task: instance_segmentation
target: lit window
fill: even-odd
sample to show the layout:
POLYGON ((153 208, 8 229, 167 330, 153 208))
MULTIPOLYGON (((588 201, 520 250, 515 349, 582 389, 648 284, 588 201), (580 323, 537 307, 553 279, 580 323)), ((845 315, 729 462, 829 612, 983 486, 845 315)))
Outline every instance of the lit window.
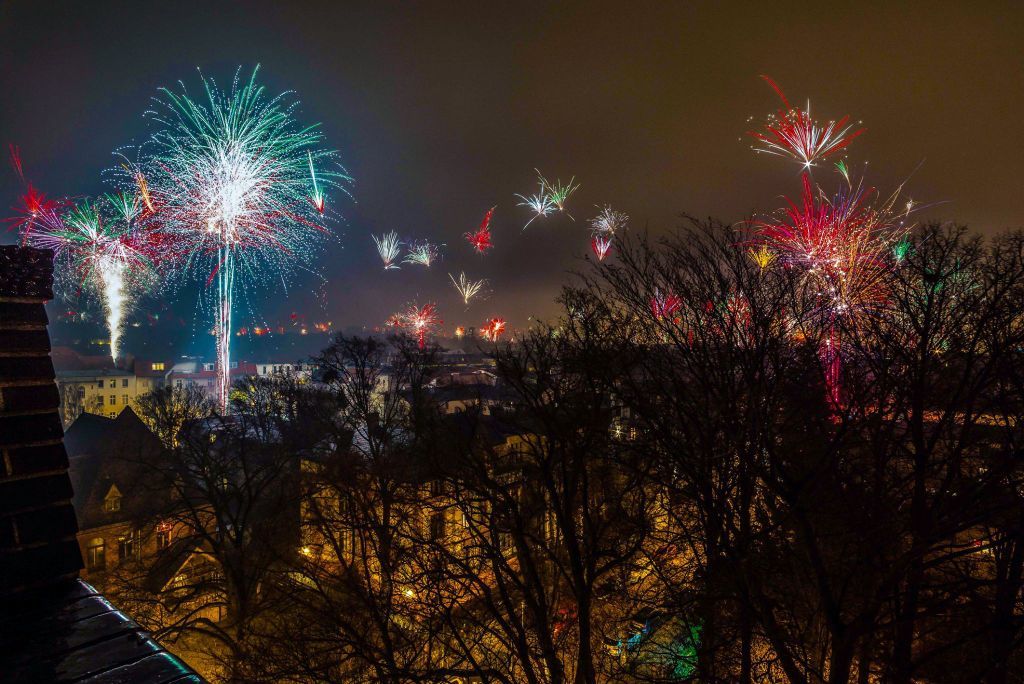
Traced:
POLYGON ((105 566, 105 544, 103 538, 98 537, 90 540, 87 545, 86 552, 86 563, 89 570, 102 570, 105 566))
POLYGON ((108 512, 116 512, 121 510, 121 502, 122 496, 116 485, 112 485, 105 498, 104 499, 104 510, 108 512))
POLYGON ((151 364, 151 370, 156 371, 161 371, 165 370, 165 364, 162 362, 155 362, 151 364))
POLYGON ((445 516, 443 512, 438 512, 430 516, 430 538, 436 541, 444 538, 445 534, 445 516))
POLYGON ((171 537, 171 526, 167 523, 162 523, 156 527, 156 547, 158 551, 165 549, 170 545, 171 537))
POLYGON ((133 531, 128 534, 119 538, 118 543, 118 552, 119 560, 122 561, 138 557, 139 548, 137 542, 137 533, 133 531))

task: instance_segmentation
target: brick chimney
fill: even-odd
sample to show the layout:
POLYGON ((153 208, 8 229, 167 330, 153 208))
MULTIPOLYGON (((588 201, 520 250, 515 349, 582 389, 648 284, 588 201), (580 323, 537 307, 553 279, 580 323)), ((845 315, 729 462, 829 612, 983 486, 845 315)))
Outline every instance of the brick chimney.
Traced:
POLYGON ((83 563, 76 539, 77 523, 71 501, 72 491, 68 473, 68 461, 62 441, 63 434, 58 412, 59 400, 50 353, 45 302, 52 298, 52 251, 0 245, 0 459, 0 597, 10 597, 31 588, 38 588, 76 577, 83 563))

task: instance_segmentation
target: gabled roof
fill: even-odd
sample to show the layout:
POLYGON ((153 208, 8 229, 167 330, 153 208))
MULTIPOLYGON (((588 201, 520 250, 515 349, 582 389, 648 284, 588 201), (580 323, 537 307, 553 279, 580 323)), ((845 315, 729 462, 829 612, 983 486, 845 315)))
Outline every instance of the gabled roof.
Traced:
POLYGON ((149 569, 146 576, 145 585, 148 590, 154 593, 162 592, 171 580, 177 575, 194 554, 201 548, 201 542, 189 535, 176 540, 167 548, 161 551, 149 569))
POLYGON ((69 472, 73 489, 73 504, 82 530, 130 520, 140 512, 141 507, 151 502, 152 492, 147 491, 144 483, 145 461, 156 456, 161 450, 160 442, 129 406, 115 420, 83 412, 65 433, 65 442, 69 457, 69 472), (112 486, 117 486, 123 497, 120 511, 104 511, 104 500, 112 486))

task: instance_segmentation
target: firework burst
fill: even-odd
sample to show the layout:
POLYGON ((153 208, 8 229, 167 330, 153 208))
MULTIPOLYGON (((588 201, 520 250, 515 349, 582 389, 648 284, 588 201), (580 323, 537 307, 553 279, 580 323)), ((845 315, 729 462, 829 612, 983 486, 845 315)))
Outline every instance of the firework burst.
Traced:
POLYGON ((500 317, 495 317, 485 321, 481 329, 481 335, 490 342, 497 342, 506 329, 506 321, 500 317))
MULTIPOLYGON (((258 66, 247 81, 239 81, 240 69, 229 92, 220 91, 212 79, 202 78, 204 96, 193 101, 182 84, 179 92, 164 88, 156 109, 147 113, 158 128, 143 149, 147 156, 142 166, 152 204, 158 208, 162 229, 180 245, 177 269, 183 276, 193 276, 214 287, 208 297, 214 312, 217 347, 218 397, 226 408, 229 379, 231 324, 236 288, 265 285, 271 272, 283 281, 298 267, 308 264, 328 231, 324 221, 322 192, 328 188, 343 191, 350 180, 333 151, 320 149, 323 136, 315 126, 300 126, 293 117, 297 102, 291 102, 289 93, 270 98, 256 81, 258 66)), ((128 174, 133 186, 140 186, 139 176, 128 174)))
POLYGON ((809 101, 805 111, 792 106, 779 86, 767 76, 762 76, 764 80, 774 89, 784 106, 770 117, 762 131, 749 131, 749 135, 760 141, 753 148, 756 152, 790 157, 801 163, 806 170, 813 166, 816 161, 825 159, 840 152, 866 129, 861 128, 854 130, 849 115, 821 126, 811 118, 809 101))
POLYGON ((764 244, 748 249, 747 254, 749 257, 762 271, 768 269, 771 265, 776 260, 777 256, 768 246, 764 244))
POLYGON ((856 328, 864 318, 879 313, 888 298, 887 273, 892 269, 909 230, 905 220, 910 209, 900 213, 894 211, 899 192, 873 206, 871 201, 874 191, 865 189, 862 183, 848 185, 832 197, 813 187, 808 174, 804 172, 802 197, 799 202, 790 201, 781 218, 755 224, 758 238, 776 254, 783 263, 802 274, 804 285, 817 304, 817 317, 824 334, 819 353, 828 401, 834 407, 841 407, 842 326, 856 328))
POLYGON ((482 254, 492 247, 492 236, 490 230, 490 224, 496 207, 492 207, 485 215, 477 230, 473 232, 468 232, 463 235, 469 243, 478 253, 482 254))
POLYGON ((436 304, 428 303, 421 307, 414 304, 410 305, 404 312, 396 313, 389 318, 386 325, 407 330, 416 336, 419 348, 424 349, 427 335, 435 331, 437 327, 443 323, 437 312, 436 304))
POLYGON ((24 189, 19 199, 19 203, 15 208, 15 216, 9 219, 10 229, 20 233, 23 242, 27 242, 32 229, 37 223, 45 225, 59 220, 58 212, 65 204, 59 201, 47 199, 43 193, 37 190, 25 176, 19 149, 16 145, 9 145, 10 162, 24 189))
POLYGON ((439 248, 435 245, 427 241, 411 242, 407 256, 403 259, 403 263, 424 265, 428 269, 439 256, 439 248))
POLYGON ((533 215, 523 228, 524 231, 536 218, 546 217, 555 211, 556 207, 548 195, 544 191, 543 185, 538 193, 530 196, 518 195, 523 201, 518 203, 518 206, 527 206, 533 213, 533 215))
POLYGON ((653 316, 659 321, 672 317, 682 307, 682 300, 675 294, 662 292, 659 288, 655 288, 653 295, 650 301, 650 308, 653 316))
POLYGON ((571 220, 576 221, 566 210, 566 202, 571 195, 580 187, 575 181, 575 177, 572 177, 568 183, 563 185, 559 179, 554 183, 547 181, 540 171, 535 169, 543 193, 546 187, 546 193, 547 197, 555 209, 566 214, 571 220))
POLYGON ((613 210, 609 205, 602 207, 598 207, 600 211, 590 222, 591 227, 591 231, 594 236, 608 236, 612 235, 618 231, 626 228, 629 218, 625 213, 613 210))
POLYGON ((599 261, 603 261, 610 251, 612 244, 612 234, 606 235, 595 235, 591 240, 591 246, 592 250, 599 261))
POLYGON ((401 253, 401 243, 396 232, 389 232, 378 237, 371 235, 383 264, 385 270, 399 269, 400 267, 395 264, 401 253))
POLYGON ((466 306, 468 306, 470 300, 480 294, 487 284, 487 280, 483 279, 474 281, 467 278, 466 274, 462 271, 457 281, 451 273, 448 274, 455 288, 463 299, 466 306))
POLYGON ((874 310, 887 299, 884 276, 891 268, 894 248, 901 244, 909 229, 905 222, 906 214, 894 212, 898 193, 875 205, 870 202, 875 193, 861 183, 847 187, 830 197, 814 187, 808 175, 802 174, 802 197, 798 202, 790 201, 780 218, 755 222, 756 239, 761 243, 754 250, 773 253, 788 266, 798 268, 821 305, 823 318, 830 319, 843 315, 855 321, 859 315, 874 310))
POLYGON ((32 230, 27 233, 27 242, 32 245, 53 250, 62 289, 66 294, 81 293, 97 299, 104 312, 109 335, 111 357, 116 361, 120 352, 120 340, 125 317, 139 296, 155 283, 154 255, 159 252, 159 233, 144 230, 139 221, 141 214, 139 198, 126 193, 106 195, 97 202, 84 201, 62 215, 56 211, 48 211, 38 215, 32 230))

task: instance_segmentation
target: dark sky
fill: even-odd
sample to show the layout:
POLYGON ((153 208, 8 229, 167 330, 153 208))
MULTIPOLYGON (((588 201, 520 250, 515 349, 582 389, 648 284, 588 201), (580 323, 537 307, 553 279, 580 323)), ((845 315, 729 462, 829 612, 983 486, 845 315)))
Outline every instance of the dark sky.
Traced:
MULTIPOLYGON (((100 176, 114 148, 146 136, 142 113, 157 88, 183 79, 194 89, 198 84, 197 67, 226 84, 237 66, 262 65, 262 79, 272 91, 297 90, 303 121, 319 121, 355 179, 355 202, 339 206, 348 220, 317 262, 329 281, 327 315, 337 323, 377 324, 407 301, 436 299, 447 324, 476 324, 497 313, 522 326, 528 315, 553 316, 553 296, 589 248, 585 222, 597 204, 609 203, 632 216, 632 230, 670 231, 683 211, 733 221, 779 205, 781 194, 799 192, 796 164, 752 154, 743 135, 751 115, 760 120, 777 102, 757 75, 770 73, 797 103, 812 98, 812 111, 822 118, 851 114, 869 129, 850 149, 851 167, 869 160, 869 182, 887 191, 912 174, 907 190, 916 201, 940 203, 920 217, 962 220, 985 234, 1024 224, 1024 186, 1019 171, 1024 143, 1024 12, 1020 4, 848 3, 835 10, 826 3, 762 3, 602 2, 543 4, 484 2, 64 2, 8 0, 0 5, 0 139, 21 145, 27 173, 51 195, 92 195, 104 189, 100 176), (383 274, 368 234, 388 230, 448 243, 444 261, 428 272, 415 266, 383 274), (576 176, 582 187, 569 203, 578 223, 558 216, 520 230, 528 215, 512 195, 535 191, 534 166, 552 177, 576 176), (464 311, 445 274, 462 270, 492 279, 493 297, 464 311), (496 203, 495 250, 484 259, 471 254, 461 237, 496 203)), ((320 319, 308 278, 286 301, 279 292, 253 299, 258 313, 270 321, 295 309, 320 319)), ((12 173, 0 173, 0 203, 13 205, 18 189, 12 173)), ((193 300, 177 305, 185 316, 194 312, 193 300)))

